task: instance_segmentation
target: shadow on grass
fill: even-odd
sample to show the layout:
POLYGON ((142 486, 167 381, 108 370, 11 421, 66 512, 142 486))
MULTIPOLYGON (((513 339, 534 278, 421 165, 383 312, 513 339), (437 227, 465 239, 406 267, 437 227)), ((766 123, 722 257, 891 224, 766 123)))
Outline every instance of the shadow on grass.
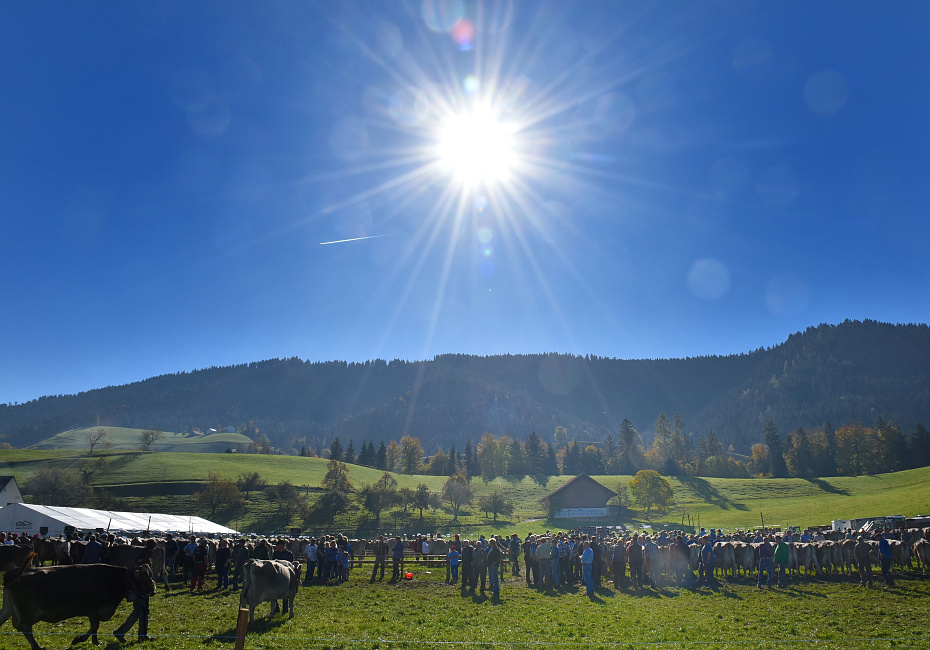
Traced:
MULTIPOLYGON (((283 624, 289 620, 288 615, 279 613, 274 616, 260 619, 256 616, 256 620, 249 623, 246 633, 247 637, 252 636, 260 636, 267 633, 277 631, 283 624)), ((233 626, 203 639, 203 643, 229 643, 236 640, 236 628, 233 626)))
POLYGON ((726 510, 732 508, 736 510, 745 511, 749 508, 741 503, 732 500, 725 496, 706 480, 698 477, 688 476, 679 476, 678 479, 681 484, 692 491, 698 497, 708 503, 726 510))
MULTIPOLYGON (((106 469, 107 473, 122 469, 136 460, 144 453, 142 452, 130 452, 122 454, 106 456, 108 464, 106 469)), ((87 458, 95 458, 95 456, 87 456, 87 458)))
POLYGON ((780 588, 779 591, 791 597, 818 598, 827 598, 826 594, 816 592, 803 589, 799 587, 789 585, 788 587, 780 588))
POLYGON ((822 479, 816 478, 809 478, 804 479, 821 490, 828 493, 841 495, 845 496, 849 496, 850 493, 846 490, 837 487, 830 484, 822 479))

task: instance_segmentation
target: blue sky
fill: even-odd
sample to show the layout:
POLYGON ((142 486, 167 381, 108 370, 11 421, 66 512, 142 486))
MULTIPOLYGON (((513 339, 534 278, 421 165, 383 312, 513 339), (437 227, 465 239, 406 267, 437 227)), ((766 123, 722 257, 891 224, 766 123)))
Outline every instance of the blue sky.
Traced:
POLYGON ((0 220, 0 403, 133 382, 161 374, 282 357, 317 360, 424 359, 448 352, 479 354, 562 352, 626 358, 658 358, 737 353, 775 344, 807 326, 853 319, 926 323, 930 318, 927 209, 930 187, 928 3, 804 2, 462 2, 454 0, 371 2, 224 2, 4 3, 0 8, 0 220), (464 180, 456 158, 446 158, 447 124, 479 113, 485 116, 465 141, 482 178, 464 180))

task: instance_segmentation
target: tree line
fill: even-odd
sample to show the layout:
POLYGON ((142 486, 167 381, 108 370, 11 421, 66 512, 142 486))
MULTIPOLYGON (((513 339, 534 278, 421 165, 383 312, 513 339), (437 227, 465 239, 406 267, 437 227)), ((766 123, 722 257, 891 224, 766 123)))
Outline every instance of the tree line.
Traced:
POLYGON ((461 452, 467 437, 486 431, 498 436, 534 431, 549 443, 555 423, 563 425, 577 440, 604 441, 609 433, 616 439, 623 416, 638 424, 649 437, 648 425, 659 412, 680 412, 696 432, 712 432, 725 445, 749 456, 765 418, 771 416, 786 431, 819 429, 824 421, 875 426, 874 413, 882 413, 909 433, 930 411, 930 330, 928 326, 849 321, 838 325, 821 325, 792 335, 781 345, 737 355, 671 359, 628 360, 556 354, 477 356, 444 354, 427 361, 312 362, 291 358, 183 372, 73 395, 46 396, 23 404, 0 404, 0 441, 17 447, 30 446, 63 431, 99 426, 150 427, 179 432, 210 426, 233 426, 253 439, 262 437, 264 449, 297 455, 302 447, 327 447, 336 435, 343 441, 367 439, 375 433, 386 440, 410 435, 419 439, 431 453, 440 446, 448 453, 453 442, 461 452))
POLYGON ((517 480, 529 476, 542 481, 550 475, 631 475, 642 469, 652 469, 667 475, 687 475, 732 478, 770 476, 775 478, 875 474, 930 465, 930 432, 919 422, 909 436, 899 426, 880 417, 871 428, 855 422, 836 429, 828 422, 816 431, 798 427, 783 439, 774 418, 766 418, 761 433, 762 441, 753 445, 749 457, 736 454, 731 444, 727 450, 712 430, 697 437, 686 431, 683 419, 677 412, 671 420, 662 412, 654 424, 654 438, 648 447, 629 419, 623 419, 615 437, 609 433, 603 441, 569 440, 565 427, 556 427, 551 444, 544 441, 533 431, 522 440, 509 435, 498 436, 485 432, 477 446, 469 439, 461 453, 453 443, 448 452, 440 448, 431 456, 425 455, 420 439, 407 435, 398 441, 382 442, 376 448, 373 440, 363 441, 357 454, 352 440, 345 448, 337 436, 326 454, 331 460, 370 467, 393 473, 475 477, 490 481, 502 476, 517 480))

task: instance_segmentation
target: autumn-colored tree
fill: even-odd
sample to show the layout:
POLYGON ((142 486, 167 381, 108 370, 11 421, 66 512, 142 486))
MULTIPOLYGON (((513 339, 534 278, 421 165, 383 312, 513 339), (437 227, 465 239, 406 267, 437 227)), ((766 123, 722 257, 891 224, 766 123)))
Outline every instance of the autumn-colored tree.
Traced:
POLYGON ((94 490, 83 482, 81 475, 77 471, 46 465, 40 465, 30 477, 23 482, 23 492, 31 496, 34 503, 53 506, 74 507, 88 507, 94 490))
POLYGON ((218 473, 210 472, 203 490, 194 493, 194 499, 197 506, 207 513, 207 518, 211 518, 218 512, 233 512, 242 507, 244 499, 235 482, 230 479, 224 478, 218 473))
POLYGON ((237 486, 241 492, 245 492, 245 498, 248 499, 250 495, 251 491, 262 491, 266 485, 266 480, 261 477, 257 471, 253 471, 239 476, 237 482, 237 486))
POLYGON ((629 485, 630 494, 643 510, 647 517, 653 508, 658 512, 667 512, 673 501, 674 494, 671 486, 667 479, 654 470, 640 470, 631 481, 629 485))
POLYGON ((401 446, 394 440, 392 440, 386 449, 385 460, 385 467, 381 468, 389 472, 396 472, 400 467, 402 457, 401 446))
POLYGON ((412 504, 414 508, 419 509, 419 518, 422 522, 424 518, 423 513, 423 509, 438 507, 440 503, 440 497, 429 490, 428 486, 424 484, 419 484, 415 490, 412 504))
POLYGON ((751 476, 764 476, 768 475, 770 469, 769 460, 769 451, 767 446, 763 443, 757 443, 752 445, 750 458, 747 464, 747 469, 751 476))
POLYGON ((441 448, 429 461, 425 469, 427 474, 435 476, 446 476, 450 475, 451 462, 450 457, 441 448))
POLYGON ((485 432, 477 448, 477 455, 480 465, 482 478, 486 481, 490 481, 507 473, 510 455, 509 444, 511 440, 508 436, 498 439, 491 433, 485 432))
POLYGON ((453 523, 458 522, 458 515, 462 507, 466 506, 472 502, 474 496, 467 478, 461 474, 455 474, 446 481, 442 489, 442 499, 448 502, 453 514, 453 523))
POLYGON ((559 450, 564 449, 568 443, 568 436, 566 428, 560 425, 555 428, 553 439, 553 443, 556 449, 559 450))
POLYGON ((879 456, 874 431, 858 423, 844 426, 836 431, 836 460, 838 469, 841 474, 851 476, 874 473, 878 465, 879 456))
POLYGON ((425 454, 419 439, 408 435, 402 437, 400 445, 400 462, 401 472, 405 474, 412 475, 421 473, 422 465, 422 459, 425 454))
POLYGON ((363 506, 375 515, 376 523, 380 523, 380 516, 383 511, 394 505, 397 501, 397 481, 390 473, 384 473, 375 484, 363 487, 359 494, 359 500, 363 506))
POLYGON ((508 498, 499 488, 488 495, 483 496, 479 502, 479 507, 486 515, 490 514, 493 515, 493 521, 496 525, 498 515, 509 515, 513 513, 515 508, 513 501, 508 498))

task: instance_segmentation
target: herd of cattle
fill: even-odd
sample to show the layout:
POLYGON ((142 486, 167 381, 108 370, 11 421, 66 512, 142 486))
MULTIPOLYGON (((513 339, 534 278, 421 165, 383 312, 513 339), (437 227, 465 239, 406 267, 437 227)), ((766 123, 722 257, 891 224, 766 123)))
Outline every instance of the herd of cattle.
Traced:
MULTIPOLYGON (((853 551, 856 541, 834 534, 834 539, 803 543, 795 542, 788 543, 790 556, 788 574, 800 575, 802 568, 805 575, 847 574, 857 576, 857 564, 853 551)), ((715 572, 719 575, 734 577, 752 575, 759 565, 759 544, 753 541, 753 534, 729 536, 714 543, 714 552, 716 556, 715 572)), ((926 576, 930 571, 930 528, 908 530, 911 541, 889 540, 892 553, 892 565, 903 571, 913 571, 915 560, 918 569, 926 576)), ((698 570, 700 545, 691 544, 688 558, 683 558, 673 552, 673 546, 658 546, 658 556, 647 570, 654 579, 667 578, 672 581, 685 569, 698 570)), ((629 543, 629 538, 606 537, 601 540, 601 576, 613 578, 613 571, 626 571, 627 557, 625 543, 629 543)), ((351 539, 353 560, 360 561, 374 549, 374 541, 351 539)), ((448 553, 451 541, 441 538, 429 539, 431 556, 444 556, 448 553)), ((878 542, 870 539, 872 565, 878 565, 878 542)), ((296 558, 305 541, 293 540, 292 549, 296 558)), ((580 554, 576 553, 571 563, 580 565, 580 554)), ((580 575, 579 565, 576 573, 580 575)))
MULTIPOLYGON (((154 593, 156 579, 166 587, 169 583, 165 557, 164 540, 157 540, 153 552, 145 548, 146 540, 113 538, 108 544, 102 562, 97 564, 82 564, 85 541, 24 538, 20 544, 0 545, 0 569, 3 573, 3 605, 0 611, 0 627, 10 618, 15 629, 23 633, 33 650, 42 650, 33 635, 33 625, 38 622, 56 623, 71 618, 87 618, 91 624, 89 630, 75 638, 71 644, 81 643, 89 638, 97 645, 99 623, 110 620, 135 583, 149 585, 144 591, 154 593)), ((279 599, 283 599, 285 611, 294 612, 294 601, 300 582, 300 563, 251 558, 242 567, 244 583, 239 606, 249 608, 249 621, 253 620, 255 606, 263 602, 272 602, 272 615, 279 599)), ((256 546, 256 555, 270 557, 270 544, 265 539, 256 546)), ((215 558, 216 543, 208 539, 209 554, 215 558)))
MULTIPOLYGON (((156 580, 168 589, 169 580, 163 539, 158 541, 153 553, 145 548, 145 540, 111 538, 101 564, 80 564, 84 550, 83 541, 56 539, 37 539, 13 545, 0 545, 0 571, 4 572, 3 606, 0 610, 0 626, 11 618, 14 627, 25 635, 33 650, 42 650, 33 637, 32 626, 39 621, 54 623, 73 617, 87 617, 91 628, 73 641, 79 643, 91 637, 96 644, 99 624, 111 618, 124 598, 133 579, 151 581, 153 593, 156 580), (140 564, 140 558, 148 559, 148 564, 140 564)), ((272 559, 273 545, 264 539, 249 544, 249 558, 241 569, 244 585, 240 597, 240 607, 249 609, 249 621, 253 620, 255 607, 264 602, 272 603, 271 615, 276 612, 278 599, 284 600, 284 611, 294 615, 294 600, 301 582, 301 563, 272 559)), ((855 540, 841 538, 790 544, 789 573, 811 575, 856 574, 855 540)), ((717 572, 731 577, 750 576, 759 564, 759 544, 752 541, 752 535, 735 535, 718 541, 714 545, 717 572)), ((698 570, 699 545, 689 545, 687 557, 674 546, 661 546, 646 569, 656 583, 676 580, 685 570, 698 570)), ((894 564, 902 571, 913 571, 913 560, 925 576, 930 568, 930 528, 909 530, 908 541, 890 540, 894 564)), ((627 560, 624 538, 608 537, 600 540, 600 575, 617 580, 617 571, 625 573, 627 560)), ((374 541, 350 539, 352 559, 358 564, 373 551, 374 541)), ((434 561, 447 555, 454 541, 433 537, 429 542, 429 555, 434 561)), ((300 558, 309 539, 290 538, 285 540, 295 558, 300 558)), ((209 562, 215 557, 216 541, 207 540, 209 562)), ((878 564, 876 540, 871 542, 873 563, 878 564)), ((420 547, 411 542, 410 552, 416 554, 420 547)))
MULTIPOLYGON (((858 576, 857 562, 854 556, 855 539, 840 539, 800 543, 796 542, 789 543, 789 562, 787 570, 788 575, 800 575, 802 568, 805 576, 843 575, 858 576)), ((760 544, 753 541, 753 534, 735 536, 714 543, 713 547, 716 558, 714 569, 716 575, 734 577, 751 577, 760 564, 759 549, 760 544)), ((889 539, 892 555, 892 565, 903 571, 913 571, 915 559, 918 567, 925 576, 930 568, 930 528, 911 531, 913 543, 894 539, 889 539)), ((684 558, 674 552, 674 546, 660 546, 653 566, 646 569, 654 580, 668 579, 673 581, 685 570, 698 571, 700 546, 695 544, 688 547, 689 556, 684 558)), ((622 571, 626 563, 626 551, 623 544, 607 542, 603 550, 606 565, 616 567, 622 571)), ((879 565, 878 541, 869 539, 867 543, 871 546, 870 557, 873 565, 879 565)))

